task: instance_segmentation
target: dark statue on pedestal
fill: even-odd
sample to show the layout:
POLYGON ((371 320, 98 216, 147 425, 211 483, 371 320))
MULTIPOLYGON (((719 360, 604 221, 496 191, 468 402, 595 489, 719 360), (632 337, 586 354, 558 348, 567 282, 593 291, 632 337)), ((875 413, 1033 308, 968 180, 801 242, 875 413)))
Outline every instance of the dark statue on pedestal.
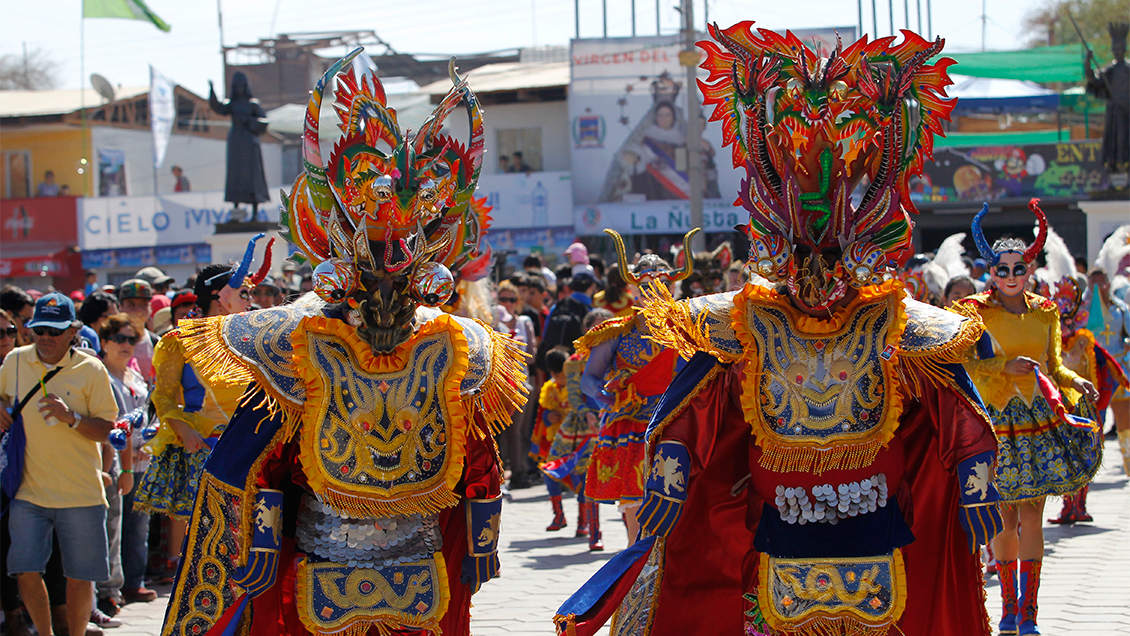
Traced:
POLYGON ((231 117, 232 124, 227 139, 227 158, 225 192, 225 201, 235 204, 238 211, 240 203, 249 203, 252 207, 251 221, 257 218, 258 204, 269 200, 260 145, 258 136, 266 132, 267 126, 266 114, 257 100, 253 98, 246 75, 240 71, 233 75, 228 99, 222 102, 218 99, 210 81, 209 103, 213 111, 231 117))
POLYGON ((1130 165, 1130 68, 1125 60, 1129 24, 1123 22, 1107 24, 1111 39, 1111 49, 1114 61, 1097 71, 1093 67, 1094 57, 1089 50, 1085 63, 1085 72, 1088 92, 1107 101, 1102 149, 1102 162, 1110 174, 1126 173, 1130 165))

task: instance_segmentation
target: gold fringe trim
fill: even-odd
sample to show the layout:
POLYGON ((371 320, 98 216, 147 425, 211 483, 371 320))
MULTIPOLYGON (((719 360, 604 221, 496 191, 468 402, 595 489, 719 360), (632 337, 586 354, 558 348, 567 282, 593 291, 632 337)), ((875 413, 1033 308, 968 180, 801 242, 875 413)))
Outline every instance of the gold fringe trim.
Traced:
POLYGON ((647 322, 650 340, 665 348, 675 349, 681 357, 688 360, 699 352, 706 352, 725 363, 734 362, 740 358, 732 353, 720 350, 713 345, 707 323, 709 313, 704 311, 697 316, 692 315, 689 305, 683 301, 676 302, 666 285, 640 286, 643 306, 642 311, 647 322))
POLYGON ((913 351, 899 350, 899 362, 911 372, 903 374, 903 378, 909 382, 909 387, 915 396, 921 396, 923 388, 920 380, 927 377, 937 383, 952 385, 954 381, 953 374, 941 365, 948 364, 961 364, 973 360, 975 356, 973 349, 985 330, 982 318, 976 311, 971 311, 969 307, 963 307, 958 311, 952 311, 967 318, 961 325, 957 333, 948 341, 937 347, 921 351, 913 351))
POLYGON ((470 419, 461 398, 460 386, 468 366, 468 344, 461 325, 451 316, 442 314, 425 324, 408 340, 388 356, 376 356, 351 327, 341 321, 315 317, 304 318, 292 336, 293 346, 292 364, 306 388, 299 457, 311 488, 322 497, 322 501, 343 515, 356 518, 414 514, 435 514, 458 503, 459 499, 454 491, 462 474, 470 419), (327 379, 314 366, 308 354, 308 336, 312 333, 339 339, 353 355, 352 359, 360 369, 371 374, 391 373, 402 370, 409 361, 409 356, 421 339, 439 333, 447 333, 454 351, 443 389, 449 424, 448 453, 443 482, 424 492, 418 491, 395 497, 385 490, 359 484, 341 484, 353 492, 348 492, 334 486, 337 481, 318 460, 317 432, 325 413, 332 389, 326 386, 327 379))
POLYGON ((563 615, 557 614, 552 619, 558 636, 576 636, 576 614, 571 614, 563 615))
POLYGON ((522 350, 522 344, 507 335, 498 333, 480 321, 476 321, 491 335, 491 359, 490 372, 476 391, 462 397, 465 410, 477 429, 479 415, 488 430, 480 432, 486 436, 497 435, 511 425, 513 414, 524 406, 529 390, 526 383, 528 354, 522 350))
POLYGON ((795 441, 779 435, 765 422, 761 408, 759 382, 762 371, 762 361, 755 338, 748 324, 747 311, 752 306, 771 306, 783 312, 797 333, 807 335, 833 334, 843 328, 854 314, 864 306, 878 302, 886 302, 894 317, 888 328, 884 345, 897 348, 906 325, 907 315, 902 302, 906 292, 900 281, 893 280, 880 285, 863 288, 852 302, 834 312, 826 322, 796 311, 788 298, 773 290, 749 284, 735 296, 731 317, 733 330, 743 348, 743 358, 748 362, 743 376, 740 401, 745 419, 751 426, 755 442, 764 451, 760 462, 763 467, 777 472, 800 471, 818 474, 831 470, 862 468, 872 463, 880 449, 886 446, 895 434, 903 409, 899 370, 900 352, 882 365, 885 391, 882 423, 854 439, 835 439, 829 445, 808 441, 795 441))
POLYGON ((573 343, 576 353, 583 357, 588 356, 593 348, 616 337, 620 337, 630 332, 640 308, 632 306, 629 314, 604 321, 577 339, 573 343))
POLYGON ((393 615, 386 618, 355 617, 339 627, 331 628, 319 624, 308 615, 307 610, 313 609, 305 603, 312 582, 306 570, 308 559, 303 556, 297 565, 296 596, 297 612, 301 622, 313 634, 340 636, 367 636, 372 628, 380 636, 389 636, 395 631, 405 628, 424 629, 436 635, 443 634, 439 624, 449 609, 450 593, 446 577, 447 569, 442 553, 437 551, 432 556, 436 562, 436 567, 439 604, 433 619, 421 620, 417 617, 403 612, 393 611, 393 615))
POLYGON ((206 318, 194 319, 183 319, 178 322, 178 327, 173 333, 184 346, 186 359, 193 364, 194 370, 202 376, 200 380, 204 383, 229 382, 240 381, 246 383, 258 380, 254 370, 230 350, 223 337, 223 325, 226 315, 206 318))
MULTIPOLYGON (((257 406, 266 405, 271 416, 282 411, 286 420, 286 426, 293 436, 301 416, 301 410, 292 406, 287 396, 276 394, 270 379, 231 350, 223 336, 223 325, 227 315, 207 318, 179 320, 177 329, 171 332, 183 344, 185 357, 204 384, 241 383, 245 386, 253 381, 264 390, 263 402, 257 406)), ((238 401, 240 406, 246 405, 250 399, 251 393, 247 393, 238 401)))

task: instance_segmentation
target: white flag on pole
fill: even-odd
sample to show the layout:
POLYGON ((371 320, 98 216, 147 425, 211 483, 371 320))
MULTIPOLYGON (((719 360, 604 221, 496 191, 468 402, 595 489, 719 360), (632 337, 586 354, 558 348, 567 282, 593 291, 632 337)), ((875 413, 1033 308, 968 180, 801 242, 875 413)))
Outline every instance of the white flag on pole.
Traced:
POLYGON ((167 150, 176 115, 174 92, 175 84, 170 80, 159 73, 150 64, 150 77, 151 81, 148 101, 153 141, 154 165, 155 170, 161 167, 167 150))

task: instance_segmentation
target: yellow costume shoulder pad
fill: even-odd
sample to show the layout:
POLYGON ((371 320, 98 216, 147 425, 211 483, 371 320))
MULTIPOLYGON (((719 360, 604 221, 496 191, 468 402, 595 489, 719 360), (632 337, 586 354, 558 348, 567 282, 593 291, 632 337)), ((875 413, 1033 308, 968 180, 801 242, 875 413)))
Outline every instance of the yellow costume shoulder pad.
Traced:
POLYGON ((900 340, 900 355, 914 357, 930 357, 941 363, 961 362, 966 358, 965 352, 976 343, 984 330, 983 322, 975 311, 970 314, 960 314, 917 301, 908 296, 903 299, 904 309, 906 313, 906 324, 900 340))
POLYGON ((177 337, 184 346, 185 358, 206 384, 225 382, 257 382, 266 392, 270 399, 286 408, 300 411, 305 398, 303 384, 291 364, 292 349, 291 336, 305 317, 322 315, 325 304, 311 292, 295 303, 281 307, 225 316, 199 319, 182 319, 178 324, 177 337))
POLYGON ((732 327, 732 315, 736 291, 697 297, 675 302, 666 286, 641 287, 644 298, 643 312, 648 324, 651 340, 661 346, 674 349, 685 359, 689 359, 699 352, 705 351, 726 364, 741 359, 743 348, 732 327))
POLYGON ((633 312, 627 315, 606 320, 575 340, 573 344, 576 352, 582 356, 588 356, 594 347, 627 334, 632 328, 638 309, 634 308, 633 312))

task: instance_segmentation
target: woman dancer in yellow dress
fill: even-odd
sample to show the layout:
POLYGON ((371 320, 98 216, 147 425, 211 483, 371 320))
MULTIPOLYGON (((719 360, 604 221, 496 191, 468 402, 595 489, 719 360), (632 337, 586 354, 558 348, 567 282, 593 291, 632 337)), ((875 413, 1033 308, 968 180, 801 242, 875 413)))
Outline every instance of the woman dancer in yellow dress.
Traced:
POLYGON ((1047 495, 1064 495, 1078 491, 1092 479, 1101 464, 1100 430, 1095 422, 1068 415, 1065 403, 1069 406, 1081 399, 1098 400, 1096 387, 1064 366, 1061 359, 1060 316, 1054 301, 1024 291, 1035 269, 1035 256, 1042 249, 1047 230, 1046 218, 1034 198, 1029 207, 1037 216, 1041 229, 1032 247, 1015 238, 1000 238, 990 247, 981 230, 981 221, 988 209, 987 204, 972 223, 973 236, 983 258, 991 262, 992 289, 966 298, 954 306, 959 313, 981 315, 991 339, 978 346, 978 361, 969 364, 971 374, 984 401, 998 438, 996 486, 1000 494, 1004 529, 992 542, 1000 576, 1003 611, 999 627, 1002 634, 1037 634, 1037 597, 1044 546, 1042 528, 1044 503, 1047 495), (1019 558, 1019 590, 1016 569, 1019 558))

